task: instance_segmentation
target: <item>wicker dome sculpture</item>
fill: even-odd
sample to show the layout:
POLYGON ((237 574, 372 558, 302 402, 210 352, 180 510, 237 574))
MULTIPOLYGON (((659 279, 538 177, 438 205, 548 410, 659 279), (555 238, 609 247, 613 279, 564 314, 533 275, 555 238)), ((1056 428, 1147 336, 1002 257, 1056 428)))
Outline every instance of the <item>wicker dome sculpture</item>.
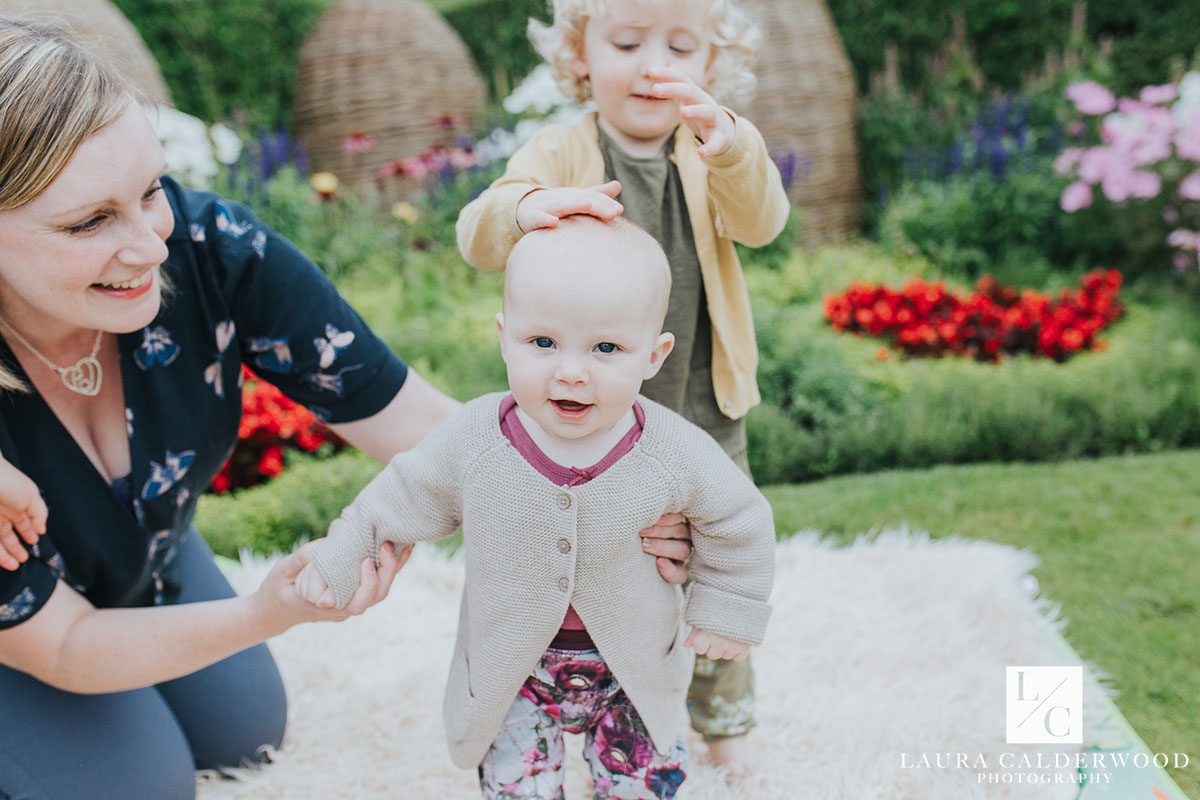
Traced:
POLYGON ((141 90, 150 102, 170 105, 170 97, 156 62, 135 28, 116 6, 106 0, 0 0, 0 16, 31 19, 36 21, 57 23, 69 29, 81 43, 110 64, 141 90))
POLYGON ((306 146, 313 170, 331 172, 350 184, 361 185, 373 180, 380 164, 417 155, 428 146, 446 140, 446 119, 471 123, 483 113, 486 90, 467 49, 457 34, 424 0, 340 0, 325 13, 302 47, 296 86, 294 117, 297 138, 306 146), (363 134, 375 142, 369 152, 343 152, 343 142, 353 133, 363 134))
POLYGON ((746 0, 747 11, 764 31, 756 65, 757 91, 751 102, 738 106, 760 129, 772 154, 784 162, 782 172, 792 172, 788 195, 802 208, 805 242, 815 244, 843 238, 859 228, 861 193, 855 111, 857 93, 853 71, 833 20, 823 0, 746 0))

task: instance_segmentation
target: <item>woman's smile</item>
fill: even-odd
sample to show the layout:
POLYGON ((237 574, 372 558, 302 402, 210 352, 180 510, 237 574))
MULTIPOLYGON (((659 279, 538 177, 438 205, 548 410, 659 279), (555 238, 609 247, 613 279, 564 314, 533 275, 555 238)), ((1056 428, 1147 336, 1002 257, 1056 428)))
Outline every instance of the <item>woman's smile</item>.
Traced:
POLYGON ((150 269, 134 280, 121 282, 92 284, 92 288, 107 296, 119 299, 131 299, 142 296, 153 287, 155 276, 155 269, 150 269))

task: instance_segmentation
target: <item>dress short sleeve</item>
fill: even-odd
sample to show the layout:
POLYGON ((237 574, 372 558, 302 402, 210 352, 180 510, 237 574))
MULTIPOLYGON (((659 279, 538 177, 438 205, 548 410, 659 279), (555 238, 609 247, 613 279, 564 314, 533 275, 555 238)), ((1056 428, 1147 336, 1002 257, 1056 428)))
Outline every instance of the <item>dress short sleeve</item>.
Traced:
MULTIPOLYGON (((13 571, 0 568, 0 630, 13 627, 30 618, 45 605, 53 591, 61 571, 61 559, 48 539, 44 537, 31 550, 31 558, 13 571)), ((0 422, 0 452, 9 463, 20 468, 16 453, 8 433, 7 425, 0 422)))
POLYGON ((178 215, 176 236, 185 230, 197 252, 199 267, 209 269, 229 312, 229 320, 215 319, 215 337, 236 338, 246 365, 327 422, 344 422, 368 417, 381 410, 394 398, 407 377, 407 366, 371 330, 312 261, 285 238, 260 221, 247 207, 212 194, 186 190, 172 184, 178 215))
POLYGON ((32 557, 15 571, 0 569, 0 630, 13 627, 27 620, 39 611, 49 599, 56 585, 57 577, 49 565, 37 557, 32 557))

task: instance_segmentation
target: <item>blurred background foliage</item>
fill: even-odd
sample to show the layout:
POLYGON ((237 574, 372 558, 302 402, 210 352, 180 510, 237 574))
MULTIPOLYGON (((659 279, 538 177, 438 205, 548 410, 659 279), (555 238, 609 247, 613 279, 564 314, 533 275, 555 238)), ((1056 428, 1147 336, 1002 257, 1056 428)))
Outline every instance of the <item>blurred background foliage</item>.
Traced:
MULTIPOLYGON (((180 110, 210 121, 226 119, 239 112, 250 116, 253 122, 272 126, 289 123, 295 68, 303 39, 334 0, 273 0, 248 4, 239 0, 114 0, 153 51, 180 110)), ((898 71, 904 84, 922 90, 929 74, 929 63, 951 38, 956 13, 966 19, 965 37, 988 84, 1009 91, 1017 90, 1062 49, 1071 24, 1073 0, 948 0, 827 0, 864 93, 869 88, 871 76, 883 72, 889 44, 898 52, 898 71)), ((1145 84, 1161 82, 1193 59, 1200 16, 1196 3, 1167 0, 1089 0, 1085 33, 1090 41, 1112 40, 1113 90, 1125 93, 1145 84)), ((529 17, 549 18, 549 0, 430 0, 470 48, 494 98, 501 98, 540 61, 527 41, 526 27, 529 17)))

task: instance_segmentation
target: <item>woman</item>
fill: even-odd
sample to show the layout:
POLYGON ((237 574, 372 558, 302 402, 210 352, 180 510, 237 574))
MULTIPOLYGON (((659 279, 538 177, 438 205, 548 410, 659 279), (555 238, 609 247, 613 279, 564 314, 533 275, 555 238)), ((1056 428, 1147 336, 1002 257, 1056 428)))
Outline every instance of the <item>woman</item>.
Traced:
MULTIPOLYGON (((58 31, 0 19, 0 386, 0 504, 29 546, 0 529, 0 542, 17 555, 0 570, 0 725, 8 734, 0 745, 0 796, 64 798, 174 798, 194 796, 193 765, 212 769, 253 760, 282 741, 287 705, 275 665, 262 641, 300 622, 343 619, 381 600, 407 554, 382 553, 378 566, 364 561, 361 587, 345 611, 317 610, 297 598, 291 584, 309 557, 304 548, 279 562, 254 594, 236 598, 191 523, 197 501, 236 442, 242 361, 320 415, 344 438, 383 461, 409 447, 457 409, 457 403, 433 389, 381 343, 306 257, 236 204, 182 188, 164 176, 163 152, 126 83, 58 31)), ((686 536, 686 527, 661 520, 646 548, 659 556, 684 557, 689 544, 658 538, 686 536)), ((664 579, 682 581, 682 567, 659 557, 664 579)))

